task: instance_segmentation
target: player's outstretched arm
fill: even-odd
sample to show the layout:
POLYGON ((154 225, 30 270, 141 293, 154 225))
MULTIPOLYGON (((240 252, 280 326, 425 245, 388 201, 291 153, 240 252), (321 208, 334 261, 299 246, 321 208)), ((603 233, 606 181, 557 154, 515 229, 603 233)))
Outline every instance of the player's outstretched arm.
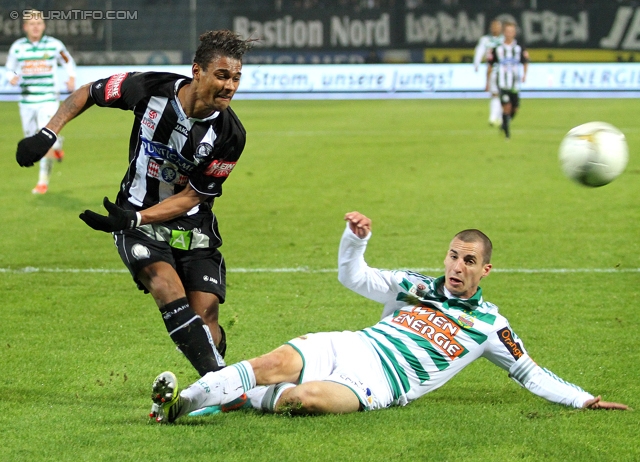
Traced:
POLYGON ((46 126, 34 135, 23 139, 17 144, 16 159, 17 163, 23 167, 29 167, 46 155, 49 150, 55 143, 57 139, 57 135, 66 124, 68 122, 80 114, 94 103, 89 91, 89 83, 71 94, 60 106, 56 113, 46 126))
POLYGON ((74 92, 66 99, 62 102, 58 110, 46 126, 45 127, 58 134, 67 123, 79 115, 94 104, 93 99, 90 94, 90 87, 92 83, 84 85, 74 92))
POLYGON ((588 409, 593 409, 616 410, 631 410, 627 405, 619 403, 613 402, 606 402, 601 400, 601 395, 596 397, 588 400, 584 403, 583 408, 588 409))

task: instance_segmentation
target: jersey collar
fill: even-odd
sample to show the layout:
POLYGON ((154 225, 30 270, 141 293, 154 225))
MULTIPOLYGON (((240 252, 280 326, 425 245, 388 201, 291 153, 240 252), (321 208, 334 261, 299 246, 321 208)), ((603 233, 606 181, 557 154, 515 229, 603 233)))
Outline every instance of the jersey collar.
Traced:
POLYGON ((471 310, 476 309, 482 302, 482 289, 479 287, 474 295, 468 299, 463 299, 457 298, 445 287, 444 282, 445 277, 441 276, 434 281, 434 284, 437 294, 446 300, 446 304, 449 307, 454 307, 471 310))
POLYGON ((178 109, 180 114, 186 119, 197 122, 203 122, 212 120, 218 117, 221 111, 216 111, 209 116, 203 119, 192 117, 188 117, 184 111, 178 97, 178 92, 181 87, 189 82, 193 79, 184 78, 176 81, 174 85, 174 98, 177 104, 178 109))

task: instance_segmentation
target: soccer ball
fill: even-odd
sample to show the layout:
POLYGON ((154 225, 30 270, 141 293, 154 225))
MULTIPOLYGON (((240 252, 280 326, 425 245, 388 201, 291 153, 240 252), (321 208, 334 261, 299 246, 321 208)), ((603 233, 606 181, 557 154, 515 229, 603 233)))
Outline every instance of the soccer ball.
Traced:
POLYGON ((562 170, 566 176, 586 186, 597 187, 608 184, 620 175, 625 169, 628 159, 628 148, 624 134, 613 125, 603 122, 590 122, 578 126, 570 130, 565 136, 561 143, 559 150, 559 157, 562 170))

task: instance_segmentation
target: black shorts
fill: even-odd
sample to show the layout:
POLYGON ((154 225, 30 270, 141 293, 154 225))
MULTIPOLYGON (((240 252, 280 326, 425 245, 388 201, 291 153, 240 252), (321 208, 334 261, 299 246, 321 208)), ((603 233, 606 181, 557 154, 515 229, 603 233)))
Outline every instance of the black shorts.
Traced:
POLYGON ((226 292, 226 269, 224 259, 218 249, 209 247, 185 249, 175 248, 181 244, 171 243, 173 239, 162 240, 159 235, 155 238, 150 237, 148 232, 136 229, 114 233, 114 242, 122 260, 129 270, 139 289, 148 292, 147 288, 140 282, 137 276, 141 270, 150 264, 160 261, 168 263, 175 269, 181 280, 186 291, 200 291, 215 294, 218 298, 220 303, 224 303, 226 292))
POLYGON ((504 90, 500 89, 499 94, 500 92, 500 100, 503 105, 511 102, 512 108, 519 108, 519 92, 508 90, 504 90))

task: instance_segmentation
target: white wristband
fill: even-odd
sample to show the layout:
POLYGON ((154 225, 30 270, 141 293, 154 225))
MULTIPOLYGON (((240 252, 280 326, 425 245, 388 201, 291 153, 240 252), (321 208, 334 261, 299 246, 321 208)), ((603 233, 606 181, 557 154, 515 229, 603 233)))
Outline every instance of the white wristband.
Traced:
POLYGON ((136 223, 134 227, 136 228, 140 226, 142 219, 141 213, 140 212, 136 212, 136 223))

